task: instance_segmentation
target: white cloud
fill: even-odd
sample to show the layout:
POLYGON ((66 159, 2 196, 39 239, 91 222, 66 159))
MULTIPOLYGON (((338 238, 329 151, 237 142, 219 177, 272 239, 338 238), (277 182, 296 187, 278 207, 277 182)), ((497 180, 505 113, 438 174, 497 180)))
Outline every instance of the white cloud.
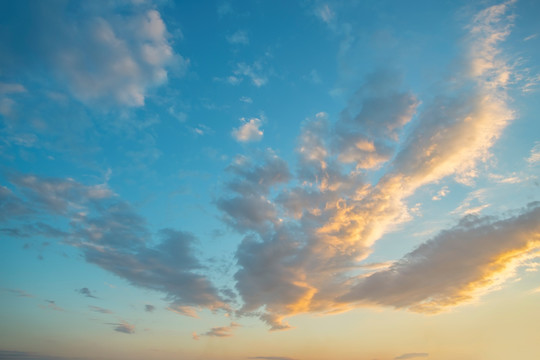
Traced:
POLYGON ((249 142, 260 141, 263 136, 263 132, 260 128, 262 125, 262 121, 257 118, 252 118, 248 120, 242 118, 241 120, 243 124, 239 127, 232 130, 232 135, 237 141, 242 142, 249 142))
POLYGON ((436 195, 432 197, 432 200, 436 201, 440 200, 448 194, 449 192, 448 186, 445 186, 439 190, 436 195))
POLYGON ((239 30, 234 33, 226 37, 227 41, 232 44, 236 45, 238 44, 242 45, 246 45, 249 44, 249 38, 246 32, 244 31, 239 30))
MULTIPOLYGON (((78 7, 66 6, 61 2, 36 5, 33 10, 40 21, 33 21, 33 26, 28 28, 30 40, 20 47, 9 46, 7 58, 27 58, 21 52, 34 54, 42 59, 42 63, 48 74, 52 74, 59 87, 56 91, 67 92, 85 104, 107 106, 143 106, 151 89, 166 82, 172 69, 181 75, 189 62, 180 55, 175 53, 170 42, 171 37, 159 12, 149 4, 108 2, 100 5, 90 2, 85 3, 78 7), (118 15, 121 6, 122 16, 118 15)), ((31 71, 34 65, 31 61, 11 63, 12 71, 31 71)), ((15 84, 1 84, 0 92, 23 92, 24 88, 15 84)), ((24 23, 28 15, 23 8, 15 8, 20 22, 24 23)))
POLYGON ((532 165, 536 164, 536 163, 540 162, 540 142, 537 142, 533 148, 531 149, 529 158, 527 158, 527 162, 532 165))

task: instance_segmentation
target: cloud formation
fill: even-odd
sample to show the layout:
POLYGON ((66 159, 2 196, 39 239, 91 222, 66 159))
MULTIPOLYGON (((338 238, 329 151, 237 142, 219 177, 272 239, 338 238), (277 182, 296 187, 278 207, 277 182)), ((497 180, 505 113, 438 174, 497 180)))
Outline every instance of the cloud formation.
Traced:
MULTIPOLYGON (((10 179, 20 196, 10 191, 3 191, 10 203, 19 204, 21 209, 32 208, 40 211, 42 217, 49 213, 61 216, 66 222, 66 228, 61 231, 48 231, 47 234, 81 250, 82 254, 86 260, 129 281, 132 285, 165 293, 171 307, 184 314, 193 314, 201 307, 213 309, 228 309, 229 307, 221 298, 218 291, 206 276, 199 273, 204 268, 194 254, 195 237, 188 233, 171 229, 162 229, 158 234, 161 241, 152 246, 147 245, 152 238, 146 227, 145 220, 133 211, 130 205, 118 198, 105 184, 95 185, 85 185, 72 179, 43 178, 33 175, 13 175, 10 179)), ((20 219, 27 221, 26 225, 16 228, 17 233, 42 231, 43 226, 32 224, 33 217, 27 216, 20 219)), ((77 289, 80 294, 96 298, 88 288, 77 289)), ((27 213, 21 210, 21 216, 27 213)))
POLYGON ((150 89, 167 81, 169 70, 173 68, 182 69, 187 66, 187 61, 173 51, 170 40, 171 37, 159 12, 143 2, 127 4, 131 11, 124 11, 122 16, 114 15, 122 4, 115 2, 108 2, 101 5, 86 3, 79 7, 69 6, 68 2, 48 2, 29 5, 26 1, 21 1, 10 8, 10 13, 17 13, 16 20, 25 25, 11 24, 29 37, 23 46, 16 45, 15 30, 11 36, 5 33, 3 45, 0 50, 8 55, 0 59, 2 65, 14 73, 34 64, 27 61, 27 52, 42 57, 58 81, 64 84, 76 98, 88 104, 135 106, 142 106, 150 89), (25 11, 31 5, 33 12, 25 11))
POLYGON ((242 142, 252 142, 261 140, 263 136, 263 131, 259 129, 262 125, 262 121, 257 118, 252 118, 248 120, 241 118, 242 124, 239 128, 234 128, 231 134, 237 141, 242 142))
POLYGON ((109 325, 113 325, 115 327, 114 329, 115 331, 127 334, 134 334, 135 332, 135 325, 122 321, 123 322, 117 323, 109 323, 109 325))
MULTIPOLYGON (((453 74, 454 83, 439 86, 438 92, 419 109, 420 99, 403 87, 399 74, 390 70, 378 70, 367 77, 337 121, 332 123, 324 112, 303 125, 298 147, 298 166, 292 186, 281 187, 279 182, 252 181, 248 175, 255 173, 267 174, 264 178, 278 178, 288 181, 270 162, 235 161, 236 177, 227 187, 236 195, 223 197, 216 202, 227 223, 246 234, 236 253, 239 269, 235 275, 236 287, 244 303, 238 314, 257 315, 274 330, 288 329, 284 317, 304 312, 337 312, 360 306, 375 304, 425 312, 436 312, 476 298, 508 277, 521 259, 527 258, 536 247, 538 210, 534 204, 518 216, 500 220, 465 217, 458 226, 441 234, 384 270, 374 271, 360 267, 379 238, 398 224, 410 219, 412 211, 405 200, 423 186, 451 176, 460 183, 472 184, 477 174, 477 165, 489 159, 489 150, 515 115, 508 105, 507 85, 513 71, 501 54, 499 45, 509 34, 511 17, 507 16, 509 2, 479 12, 467 28, 466 44, 467 50, 461 62, 464 66, 453 74), (370 184, 364 179, 368 171, 379 170, 383 165, 385 171, 376 184, 370 184), (496 244, 490 249, 484 232, 497 238, 496 244), (460 271, 451 271, 451 266, 457 265, 460 271), (505 234, 504 238, 496 237, 497 233, 505 234)), ((434 199, 445 196, 444 188, 434 199)))

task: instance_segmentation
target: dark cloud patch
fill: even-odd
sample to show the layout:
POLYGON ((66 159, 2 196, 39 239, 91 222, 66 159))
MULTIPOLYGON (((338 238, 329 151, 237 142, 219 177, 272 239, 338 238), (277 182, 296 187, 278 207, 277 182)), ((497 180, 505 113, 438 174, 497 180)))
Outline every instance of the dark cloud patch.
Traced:
POLYGON ((148 312, 153 312, 155 310, 155 306, 148 304, 146 304, 145 307, 145 311, 148 312))
POLYGON ((212 328, 208 331, 202 334, 198 335, 195 332, 193 335, 194 340, 199 340, 200 336, 215 337, 221 338, 233 336, 233 332, 235 328, 240 327, 240 325, 236 323, 232 322, 229 326, 218 327, 214 327, 212 328))
POLYGON ((97 297, 93 295, 91 291, 88 288, 84 287, 85 288, 77 289, 76 291, 81 294, 87 297, 92 298, 96 298, 97 300, 97 297))

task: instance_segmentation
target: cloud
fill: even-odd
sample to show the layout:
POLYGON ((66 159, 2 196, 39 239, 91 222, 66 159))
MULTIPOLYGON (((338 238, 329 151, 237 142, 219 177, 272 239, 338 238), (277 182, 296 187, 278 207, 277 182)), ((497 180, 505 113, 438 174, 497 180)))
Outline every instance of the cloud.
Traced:
POLYGON ((529 208, 522 216, 498 221, 465 217, 458 227, 448 230, 386 269, 379 270, 360 267, 371 253, 375 242, 398 225, 411 219, 415 209, 408 206, 405 200, 423 186, 452 176, 460 183, 472 184, 477 174, 478 164, 489 159, 489 150, 515 115, 508 105, 506 86, 512 71, 498 46, 509 35, 508 3, 479 12, 467 28, 466 50, 460 62, 464 66, 450 75, 455 81, 437 86, 436 93, 419 107, 422 100, 403 87, 400 74, 392 70, 380 69, 368 75, 337 120, 332 123, 326 113, 320 113, 303 125, 297 150, 299 160, 295 177, 283 178, 284 182, 260 187, 243 177, 255 172, 261 165, 238 157, 233 166, 245 168, 236 180, 226 185, 232 194, 221 197, 216 203, 226 222, 245 235, 236 252, 239 269, 235 274, 236 288, 244 303, 238 314, 258 316, 274 330, 288 329, 285 317, 304 312, 332 313, 374 304, 425 312, 436 312, 475 299, 484 292, 493 290, 537 244, 525 241, 537 231, 533 219, 537 211, 529 208), (383 170, 374 185, 366 182, 366 171, 383 170), (499 240, 496 247, 487 246, 488 237, 482 237, 483 230, 499 240), (521 232, 515 224, 523 222, 530 226, 521 232), (474 246, 468 255, 466 238, 474 246), (505 238, 497 237, 498 232, 506 234, 505 238), (458 271, 449 270, 460 263, 458 271))
POLYGON ((28 5, 28 1, 21 1, 15 6, 11 6, 9 11, 18 22, 31 25, 24 28, 14 20, 9 25, 11 29, 2 49, 4 66, 15 72, 34 68, 33 63, 26 60, 28 52, 40 57, 58 82, 62 84, 78 99, 87 104, 134 106, 142 106, 150 89, 166 82, 170 70, 176 68, 181 72, 188 62, 180 55, 175 53, 169 40, 170 36, 159 12, 148 5, 110 2, 101 6, 89 3, 79 7, 68 6, 62 2, 35 5, 32 12, 25 11, 28 5), (20 31, 28 37, 23 46, 16 46, 20 31), (116 15, 122 6, 122 16, 116 15))
POLYGON ((153 312, 155 310, 155 306, 148 304, 146 304, 145 307, 145 311, 148 312, 153 312))
POLYGON ((249 38, 246 32, 244 31, 239 30, 234 33, 226 37, 227 41, 231 44, 238 45, 238 44, 242 45, 246 45, 249 44, 249 38))
POLYGON ((257 118, 252 118, 248 120, 241 118, 242 124, 239 128, 234 128, 231 134, 236 141, 243 142, 251 142, 260 141, 263 136, 263 131, 259 129, 262 125, 262 121, 257 118))
MULTIPOLYGON (((226 309, 230 308, 220 297, 219 292, 205 275, 199 274, 203 267, 194 254, 195 237, 188 233, 171 229, 163 229, 158 233, 160 241, 151 246, 147 245, 153 239, 146 226, 145 220, 135 212, 129 204, 121 200, 105 185, 84 185, 72 179, 43 178, 33 175, 12 175, 10 181, 24 197, 20 198, 12 192, 3 191, 10 201, 29 208, 28 202, 44 218, 50 214, 62 216, 68 223, 68 228, 61 233, 64 243, 78 248, 88 262, 96 265, 129 281, 132 285, 165 293, 172 307, 187 309, 184 313, 194 313, 201 307, 213 309, 226 309)), ((40 230, 51 232, 46 227, 23 223, 33 221, 35 215, 21 212, 23 224, 14 229, 17 233, 40 230)), ((88 288, 76 290, 83 295, 94 297, 88 288)))
POLYGON ((134 334, 135 332, 135 325, 122 321, 123 322, 117 323, 109 323, 107 324, 115 326, 114 330, 118 332, 119 332, 127 334, 134 334))
POLYGON ((540 142, 537 142, 533 148, 531 149, 529 158, 527 158, 527 162, 531 165, 533 165, 539 162, 540 162, 540 142))
POLYGON ((321 19, 324 22, 328 24, 329 23, 335 18, 335 15, 334 11, 330 8, 328 4, 324 4, 320 6, 315 10, 315 15, 321 19))
POLYGON ((259 87, 265 85, 268 81, 268 77, 264 72, 262 62, 257 61, 250 65, 242 62, 237 64, 236 68, 233 72, 233 75, 229 76, 227 79, 228 82, 233 85, 240 83, 245 78, 249 78, 254 86, 259 87))
POLYGON ((193 339, 195 340, 199 340, 201 336, 214 337, 220 337, 220 338, 233 336, 233 333, 234 329, 240 326, 239 324, 232 322, 231 322, 229 326, 219 327, 214 327, 212 328, 208 331, 202 334, 198 335, 197 333, 193 333, 193 339))
POLYGON ((114 313, 110 310, 103 308, 95 306, 89 306, 90 310, 96 312, 98 312, 104 314, 111 314, 114 313))
POLYGON ((449 193, 448 186, 445 186, 439 190, 436 195, 432 197, 432 200, 435 201, 441 200, 444 197, 449 193))
POLYGON ((376 272, 360 280, 341 300, 348 302, 355 301, 404 308, 419 312, 436 313, 445 310, 445 308, 476 299, 482 293, 493 289, 512 276, 522 261, 534 256, 534 250, 540 249, 540 203, 533 203, 520 214, 514 217, 495 221, 489 217, 475 217, 471 216, 463 218, 457 226, 442 232, 401 259, 385 270, 376 272))
POLYGON ((89 289, 85 287, 84 288, 78 289, 76 291, 81 294, 87 297, 92 298, 96 298, 97 300, 97 297, 93 295, 89 289))
POLYGON ((430 355, 427 353, 406 353, 404 354, 403 354, 394 358, 396 360, 411 359, 416 358, 427 357, 430 355))
POLYGON ((18 297, 35 297, 31 294, 30 294, 23 290, 19 289, 3 289, 1 290, 6 291, 16 295, 18 297))
POLYGON ((55 301, 49 300, 45 300, 47 304, 48 305, 41 305, 39 306, 43 309, 50 309, 56 311, 65 312, 65 309, 62 308, 56 305, 55 301))

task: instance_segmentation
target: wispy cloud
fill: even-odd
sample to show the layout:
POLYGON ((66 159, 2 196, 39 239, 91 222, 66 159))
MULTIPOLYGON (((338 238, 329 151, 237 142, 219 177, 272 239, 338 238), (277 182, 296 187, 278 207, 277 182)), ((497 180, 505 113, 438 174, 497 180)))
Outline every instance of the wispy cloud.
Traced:
POLYGON ((97 297, 93 295, 91 291, 88 288, 84 287, 85 288, 77 289, 76 291, 81 294, 87 297, 92 298, 96 298, 97 300, 97 297))
POLYGON ((127 334, 134 334, 135 332, 135 325, 122 321, 123 322, 117 323, 108 323, 109 325, 113 325, 115 331, 127 334))
POLYGON ((230 35, 229 34, 226 38, 228 42, 235 45, 239 44, 241 45, 245 45, 249 44, 249 38, 246 32, 241 30, 239 30, 234 33, 230 35))
POLYGON ((224 338, 225 337, 229 337, 233 336, 233 332, 235 328, 240 327, 240 325, 236 323, 232 322, 231 322, 229 326, 218 327, 214 327, 209 330, 206 332, 199 335, 197 333, 193 333, 193 336, 192 336, 194 340, 199 340, 201 336, 214 337, 224 338))
POLYGON ((110 310, 103 308, 95 306, 89 306, 89 309, 95 312, 101 313, 104 314, 111 314, 114 313, 110 310))

